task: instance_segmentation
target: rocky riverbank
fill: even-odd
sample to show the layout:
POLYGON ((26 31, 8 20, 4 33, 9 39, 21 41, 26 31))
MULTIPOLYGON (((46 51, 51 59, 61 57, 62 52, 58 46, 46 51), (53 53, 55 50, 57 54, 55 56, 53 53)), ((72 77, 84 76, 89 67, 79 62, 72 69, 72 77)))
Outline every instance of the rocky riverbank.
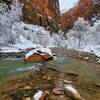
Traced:
MULTIPOLYGON (((65 85, 70 85, 74 86, 79 93, 83 99, 90 100, 99 100, 100 98, 100 79, 99 71, 100 72, 99 64, 95 64, 91 63, 85 59, 84 59, 87 55, 85 56, 80 56, 82 57, 81 61, 76 55, 81 54, 76 51, 71 50, 67 50, 63 48, 52 48, 53 53, 54 57, 54 60, 47 62, 43 63, 43 64, 39 69, 35 70, 34 70, 30 73, 26 74, 26 73, 21 76, 23 77, 18 77, 18 75, 15 75, 15 78, 11 79, 11 77, 7 77, 9 78, 9 81, 5 81, 5 83, 1 84, 0 87, 0 100, 33 100, 34 96, 38 91, 38 90, 41 91, 45 92, 46 91, 50 94, 45 97, 45 100, 59 100, 60 97, 61 99, 62 100, 66 100, 66 99, 70 100, 74 100, 73 99, 72 95, 66 95, 64 88, 65 85), (56 93, 60 94, 58 95, 54 94, 56 93), (61 88, 61 91, 58 90, 61 88), (75 59, 72 59, 73 58, 75 59), (59 87, 56 87, 57 86, 59 87)), ((88 58, 89 57, 91 58, 92 57, 88 55, 88 58)))
MULTIPOLYGON (((64 89, 63 86, 67 84, 69 84, 73 85, 77 87, 77 76, 73 75, 75 74, 66 74, 64 75, 66 76, 64 77, 62 77, 58 76, 64 73, 62 73, 60 72, 51 68, 44 68, 40 69, 35 72, 33 72, 27 76, 28 77, 24 79, 20 79, 9 83, 4 86, 6 87, 0 88, 0 99, 3 100, 34 100, 33 98, 35 93, 39 90, 44 91, 48 91, 49 95, 46 96, 45 99, 46 100, 59 100, 59 98, 62 98, 62 100, 67 100, 65 99, 72 100, 73 100, 73 96, 67 95, 66 94, 63 89, 64 89), (66 78, 64 78, 67 76, 69 75, 70 79, 73 80, 71 79, 75 78, 74 81, 67 81, 66 78), (58 92, 54 90, 53 91, 53 87, 55 90, 55 87, 59 89, 60 88, 62 88, 62 91, 58 90, 58 92), (57 93, 60 92, 59 94, 57 93)), ((44 100, 44 99, 40 99, 43 100, 44 100)), ((80 99, 75 99, 78 100, 80 99)))
MULTIPOLYGON (((68 57, 82 60, 86 61, 91 63, 100 64, 100 57, 97 56, 93 53, 86 52, 73 50, 72 49, 60 48, 51 48, 51 50, 55 53, 53 53, 55 57, 56 55, 54 54, 60 51, 68 56, 68 57)), ((25 54, 31 50, 35 48, 30 48, 25 50, 24 50, 20 52, 0 52, 0 59, 11 58, 24 58, 25 54)))
POLYGON ((72 58, 86 61, 90 63, 100 64, 100 57, 97 56, 93 53, 86 52, 73 50, 73 49, 59 48, 53 48, 53 52, 54 51, 58 52, 57 51, 59 52, 60 51, 65 54, 69 57, 72 58))

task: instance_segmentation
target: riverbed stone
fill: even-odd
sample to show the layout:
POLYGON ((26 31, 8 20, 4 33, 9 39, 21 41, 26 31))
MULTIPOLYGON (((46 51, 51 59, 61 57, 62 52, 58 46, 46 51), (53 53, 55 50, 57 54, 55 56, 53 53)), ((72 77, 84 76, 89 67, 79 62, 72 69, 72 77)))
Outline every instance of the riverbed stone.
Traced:
POLYGON ((79 74, 72 70, 70 70, 66 72, 68 75, 79 76, 79 74))
POLYGON ((62 88, 54 87, 56 88, 53 88, 52 92, 57 95, 61 95, 62 93, 62 88))
POLYGON ((23 100, 32 100, 31 97, 23 97, 23 100))
POLYGON ((100 83, 97 83, 93 85, 95 85, 95 86, 100 88, 100 83))
POLYGON ((99 58, 97 62, 98 62, 99 65, 100 63, 100 59, 99 58))
MULTIPOLYGON (((70 88, 68 89, 68 88, 66 88, 67 85, 64 87, 64 91, 66 95, 67 95, 73 99, 75 100, 82 100, 82 98, 81 98, 80 94, 71 86, 72 88, 71 89, 70 88), (69 90, 70 89, 70 90, 69 90)), ((69 86, 70 86, 70 85, 69 86)))
POLYGON ((73 84, 73 82, 72 81, 64 80, 63 81, 64 83, 69 84, 73 84))

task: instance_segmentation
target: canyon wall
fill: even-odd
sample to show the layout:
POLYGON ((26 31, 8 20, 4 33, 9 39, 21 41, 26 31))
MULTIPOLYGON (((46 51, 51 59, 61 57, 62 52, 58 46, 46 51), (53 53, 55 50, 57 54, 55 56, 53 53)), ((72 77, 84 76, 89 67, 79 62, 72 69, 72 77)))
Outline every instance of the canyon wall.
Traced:
POLYGON ((68 12, 63 13, 61 16, 61 20, 62 30, 64 31, 68 31, 68 29, 72 28, 72 27, 74 23, 77 19, 78 17, 82 17, 86 20, 90 21, 91 19, 91 18, 100 13, 100 0, 80 0, 76 6, 68 11, 68 12))
POLYGON ((20 1, 23 5, 23 17, 24 21, 28 21, 26 22, 31 23, 37 25, 43 26, 45 27, 49 26, 49 30, 54 31, 56 31, 57 30, 60 17, 60 12, 59 1, 57 0, 20 0, 20 1))

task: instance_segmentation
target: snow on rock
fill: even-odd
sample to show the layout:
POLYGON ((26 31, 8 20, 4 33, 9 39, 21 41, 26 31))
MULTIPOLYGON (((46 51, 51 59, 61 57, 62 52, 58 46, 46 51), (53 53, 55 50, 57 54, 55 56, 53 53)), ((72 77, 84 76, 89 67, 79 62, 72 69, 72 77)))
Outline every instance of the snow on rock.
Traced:
POLYGON ((25 56, 25 60, 26 59, 34 54, 34 53, 42 55, 46 55, 44 54, 46 53, 52 56, 53 56, 50 49, 46 48, 39 48, 32 50, 28 52, 25 56))
POLYGON ((34 100, 39 100, 43 93, 43 91, 38 91, 34 96, 34 100))
POLYGON ((53 56, 50 49, 46 48, 36 48, 36 49, 29 51, 25 56, 24 61, 29 62, 42 62, 47 61, 53 59, 53 56))

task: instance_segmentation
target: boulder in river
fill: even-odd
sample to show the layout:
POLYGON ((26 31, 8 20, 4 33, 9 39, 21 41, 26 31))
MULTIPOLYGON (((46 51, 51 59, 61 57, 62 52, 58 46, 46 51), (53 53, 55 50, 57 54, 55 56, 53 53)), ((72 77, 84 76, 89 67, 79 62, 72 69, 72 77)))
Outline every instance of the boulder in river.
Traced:
POLYGON ((53 56, 50 49, 46 48, 39 48, 32 50, 28 52, 25 56, 24 61, 29 62, 42 62, 47 61, 53 59, 53 56))

